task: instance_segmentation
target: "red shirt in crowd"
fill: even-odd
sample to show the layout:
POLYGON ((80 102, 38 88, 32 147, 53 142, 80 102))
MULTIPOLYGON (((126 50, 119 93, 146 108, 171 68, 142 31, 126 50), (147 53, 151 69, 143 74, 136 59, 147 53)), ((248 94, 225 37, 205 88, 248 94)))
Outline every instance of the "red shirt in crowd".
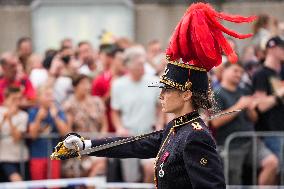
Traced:
MULTIPOLYGON (((111 84, 112 76, 110 72, 111 71, 106 71, 96 77, 93 81, 92 84, 92 95, 102 97, 106 97, 109 99, 111 84)), ((108 123, 108 131, 111 132, 115 132, 115 129, 112 123, 111 118, 111 113, 110 100, 107 100, 106 103, 106 111, 108 123)))
POLYGON ((4 93, 7 87, 12 86, 18 87, 22 88, 23 86, 23 95, 29 100, 34 100, 36 97, 36 92, 32 85, 31 81, 29 80, 27 76, 23 76, 22 78, 18 79, 16 79, 12 82, 9 81, 5 78, 4 77, 0 78, 0 104, 3 104, 4 100, 4 93))
POLYGON ((109 71, 106 71, 96 77, 93 81, 92 86, 92 93, 94 96, 98 96, 103 97, 109 93, 110 91, 112 75, 111 74, 109 71))

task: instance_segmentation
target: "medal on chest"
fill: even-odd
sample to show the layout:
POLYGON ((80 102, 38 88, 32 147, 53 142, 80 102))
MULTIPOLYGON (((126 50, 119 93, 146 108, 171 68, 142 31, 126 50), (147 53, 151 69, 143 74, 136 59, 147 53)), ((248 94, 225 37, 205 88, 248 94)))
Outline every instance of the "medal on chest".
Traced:
POLYGON ((163 169, 164 163, 169 156, 171 154, 167 151, 166 151, 161 158, 161 162, 162 162, 160 165, 160 169, 158 173, 159 177, 162 178, 164 177, 165 173, 163 169))

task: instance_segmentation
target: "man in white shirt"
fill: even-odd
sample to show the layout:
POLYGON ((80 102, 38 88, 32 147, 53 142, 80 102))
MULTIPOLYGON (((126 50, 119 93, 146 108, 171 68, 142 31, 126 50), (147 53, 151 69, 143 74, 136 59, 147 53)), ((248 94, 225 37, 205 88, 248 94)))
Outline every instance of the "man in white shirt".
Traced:
MULTIPOLYGON (((128 74, 114 81, 111 88, 111 96, 112 118, 116 131, 117 135, 123 136, 136 135, 153 131, 155 129, 162 129, 162 113, 160 112, 158 103, 159 89, 155 88, 148 88, 147 86, 151 83, 158 81, 158 78, 144 74, 144 66, 146 58, 144 49, 141 47, 133 47, 126 50, 124 60, 128 70, 128 74)), ((122 160, 122 167, 125 181, 131 182, 135 182, 139 181, 139 167, 138 160, 134 159, 122 160)), ((141 161, 144 173, 144 182, 151 182, 153 177, 152 160, 141 161)))

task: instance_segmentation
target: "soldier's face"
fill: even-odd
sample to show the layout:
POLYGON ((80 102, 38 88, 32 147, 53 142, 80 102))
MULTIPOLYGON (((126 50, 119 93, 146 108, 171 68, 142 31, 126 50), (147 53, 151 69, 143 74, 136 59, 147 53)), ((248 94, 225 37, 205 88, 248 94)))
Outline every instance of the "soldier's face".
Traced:
POLYGON ((182 92, 176 89, 170 88, 172 89, 164 88, 163 88, 160 94, 160 99, 162 107, 162 111, 166 113, 174 113, 174 114, 178 112, 183 108, 184 104, 184 100, 182 96, 182 92))

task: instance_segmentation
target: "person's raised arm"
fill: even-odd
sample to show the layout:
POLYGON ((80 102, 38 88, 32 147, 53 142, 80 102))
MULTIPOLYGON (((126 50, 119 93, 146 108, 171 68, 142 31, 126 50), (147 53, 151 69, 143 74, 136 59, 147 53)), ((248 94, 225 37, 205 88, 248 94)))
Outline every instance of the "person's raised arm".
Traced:
POLYGON ((30 136, 31 136, 32 139, 36 139, 40 133, 41 123, 43 120, 47 115, 48 111, 44 108, 40 107, 38 111, 36 112, 30 113, 29 123, 29 127, 28 131, 30 136))
POLYGON ((71 129, 68 125, 66 120, 65 119, 65 114, 56 107, 57 106, 53 104, 50 108, 50 112, 53 119, 54 119, 55 123, 60 135, 63 136, 70 132, 71 130, 71 129))
POLYGON ((267 93, 263 91, 256 91, 254 95, 256 99, 255 110, 256 110, 260 113, 263 113, 269 110, 275 106, 281 103, 281 98, 275 95, 267 95, 267 93))
MULTIPOLYGON (((235 104, 228 108, 224 110, 221 111, 224 112, 228 112, 236 110, 243 110, 247 108, 250 104, 252 100, 252 97, 250 96, 244 96, 240 98, 235 104)), ((227 123, 231 121, 238 116, 239 113, 232 113, 227 115, 221 116, 212 120, 211 123, 214 128, 218 128, 221 127, 227 123)), ((222 100, 218 99, 219 101, 218 105, 222 107, 219 108, 223 109, 222 106, 222 100)))

